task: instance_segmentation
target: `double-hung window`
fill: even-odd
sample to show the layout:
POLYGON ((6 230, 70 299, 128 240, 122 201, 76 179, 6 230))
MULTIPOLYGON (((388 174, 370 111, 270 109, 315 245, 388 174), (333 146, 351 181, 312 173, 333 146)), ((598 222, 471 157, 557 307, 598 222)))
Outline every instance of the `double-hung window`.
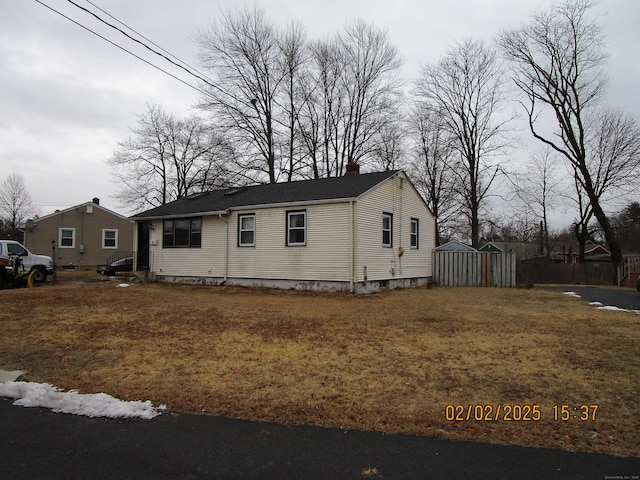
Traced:
POLYGON ((242 247, 246 247, 255 246, 255 239, 256 219, 255 214, 244 214, 242 215, 238 215, 238 246, 242 247))
POLYGON ((287 211, 287 246, 306 246, 306 228, 307 224, 306 219, 306 211, 287 211))
POLYGON ((382 218, 382 247, 393 247, 393 215, 390 213, 383 213, 382 218))
POLYGON ((202 219, 198 217, 196 218, 176 219, 164 220, 163 225, 163 248, 178 248, 201 247, 201 237, 202 219))
POLYGON ((415 218, 411 218, 410 223, 410 236, 411 248, 415 249, 419 249, 419 220, 415 218))
POLYGON ((59 228, 59 248, 75 248, 75 228, 59 228))
POLYGON ((118 245, 118 229, 102 229, 102 249, 117 249, 118 245))

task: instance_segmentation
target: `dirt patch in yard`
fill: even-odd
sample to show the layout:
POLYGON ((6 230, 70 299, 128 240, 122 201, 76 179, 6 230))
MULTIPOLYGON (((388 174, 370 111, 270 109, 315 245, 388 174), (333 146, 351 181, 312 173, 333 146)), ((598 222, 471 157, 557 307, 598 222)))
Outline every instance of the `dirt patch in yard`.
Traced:
POLYGON ((127 400, 151 400, 175 410, 281 422, 426 435, 491 442, 640 456, 640 441, 640 315, 602 311, 556 291, 464 288, 410 289, 363 296, 335 293, 320 294, 272 290, 144 284, 119 289, 114 282, 64 283, 33 289, 0 291, 4 309, 0 312, 0 368, 28 370, 27 378, 86 393, 105 392, 127 400))

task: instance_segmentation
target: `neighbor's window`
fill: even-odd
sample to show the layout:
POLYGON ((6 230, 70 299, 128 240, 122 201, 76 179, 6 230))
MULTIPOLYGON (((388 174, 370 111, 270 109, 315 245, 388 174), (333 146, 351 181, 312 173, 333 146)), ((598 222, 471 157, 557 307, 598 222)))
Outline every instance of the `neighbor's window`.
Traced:
POLYGON ((102 229, 102 248, 107 249, 117 249, 118 245, 118 229, 102 229))
POLYGON ((419 247, 419 220, 415 218, 411 218, 410 223, 410 234, 411 248, 418 249, 419 247))
POLYGON ((287 246, 302 246, 306 245, 306 211, 287 211, 287 246))
POLYGON ((75 248, 75 228, 59 228, 59 248, 75 248))
POLYGON ((201 236, 202 218, 195 218, 164 220, 163 225, 163 248, 176 248, 201 247, 201 236))
POLYGON ((238 246, 255 246, 255 233, 256 223, 255 214, 246 214, 244 215, 238 215, 238 246))
POLYGON ((383 213, 382 218, 382 247, 392 247, 393 237, 393 215, 389 213, 383 213))

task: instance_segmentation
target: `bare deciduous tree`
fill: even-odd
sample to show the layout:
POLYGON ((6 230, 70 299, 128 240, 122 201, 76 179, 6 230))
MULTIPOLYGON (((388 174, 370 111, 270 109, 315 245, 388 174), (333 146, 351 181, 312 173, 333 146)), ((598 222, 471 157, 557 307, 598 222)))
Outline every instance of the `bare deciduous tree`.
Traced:
POLYGON ((500 111, 505 95, 502 71, 495 51, 478 41, 467 40, 450 49, 437 64, 425 65, 417 84, 416 93, 425 106, 441 117, 449 133, 455 140, 453 146, 462 161, 454 171, 458 177, 458 184, 471 231, 471 242, 474 247, 479 247, 479 212, 499 171, 498 167, 489 161, 490 157, 504 149, 509 144, 506 135, 509 118, 502 116, 500 111))
POLYGON ((226 12, 218 22, 197 35, 201 63, 212 75, 215 80, 202 86, 208 94, 201 102, 201 108, 212 110, 214 117, 240 151, 244 160, 241 166, 246 172, 258 172, 266 174, 270 184, 277 181, 279 161, 276 157, 277 135, 276 111, 277 107, 276 98, 285 76, 282 68, 280 43, 277 31, 265 17, 264 11, 256 7, 226 12))
POLYGON ((459 201, 456 195, 455 178, 453 171, 455 164, 452 140, 441 116, 434 114, 432 110, 416 106, 409 116, 409 130, 412 141, 412 162, 411 171, 417 188, 424 197, 435 218, 436 226, 436 246, 441 244, 443 229, 456 218, 459 207, 459 201))
POLYGON ((595 108, 607 83, 603 68, 607 57, 603 51, 601 27, 589 14, 596 2, 592 0, 564 0, 553 5, 549 10, 535 14, 529 24, 517 29, 501 33, 498 40, 506 58, 512 63, 514 82, 527 98, 522 104, 527 114, 530 131, 534 137, 555 150, 563 156, 576 174, 576 178, 587 197, 594 215, 600 224, 611 252, 614 268, 622 262, 622 253, 614 231, 605 212, 599 195, 596 174, 592 169, 593 156, 589 150, 589 144, 591 119, 595 117, 595 108), (551 131, 543 116, 544 111, 550 111, 556 121, 551 131))
POLYGON ((636 118, 618 109, 606 109, 598 114, 592 127, 588 142, 589 151, 587 161, 588 169, 591 173, 595 195, 602 202, 606 202, 612 198, 630 193, 637 188, 640 177, 640 127, 636 118))
POLYGON ((346 101, 342 115, 342 124, 339 173, 342 173, 342 167, 348 163, 359 163, 370 154, 375 147, 374 136, 381 131, 389 121, 389 115, 396 113, 396 107, 400 99, 398 71, 402 63, 398 51, 390 42, 386 32, 358 20, 347 25, 337 40, 344 64, 341 70, 341 82, 346 101))
POLYGON ((23 176, 15 173, 9 173, 0 186, 0 218, 4 226, 5 235, 14 240, 21 240, 20 226, 31 216, 37 213, 30 195, 27 189, 23 176))
POLYGON ((124 207, 138 211, 160 205, 210 188, 226 186, 235 180, 227 167, 229 159, 234 155, 227 143, 199 118, 195 117, 179 120, 165 112, 159 106, 149 106, 147 112, 138 116, 139 126, 133 130, 133 135, 118 144, 113 156, 108 162, 114 169, 114 174, 121 184, 118 194, 118 201, 124 207))
POLYGON ((304 27, 299 23, 292 23, 280 37, 281 63, 281 68, 284 74, 281 105, 284 112, 286 121, 282 121, 286 136, 284 152, 287 160, 285 168, 288 182, 292 180, 293 176, 301 171, 304 167, 303 162, 304 158, 302 144, 299 133, 299 122, 300 112, 306 100, 306 95, 302 85, 302 77, 304 73, 304 68, 308 55, 308 51, 306 47, 306 35, 304 27))
POLYGON ((554 155, 554 151, 548 148, 534 153, 526 164, 524 172, 513 175, 513 185, 515 193, 522 203, 523 210, 532 214, 542 223, 543 245, 549 258, 551 254, 549 224, 549 211, 554 201, 559 195, 559 190, 562 179, 557 172, 557 159, 554 155))

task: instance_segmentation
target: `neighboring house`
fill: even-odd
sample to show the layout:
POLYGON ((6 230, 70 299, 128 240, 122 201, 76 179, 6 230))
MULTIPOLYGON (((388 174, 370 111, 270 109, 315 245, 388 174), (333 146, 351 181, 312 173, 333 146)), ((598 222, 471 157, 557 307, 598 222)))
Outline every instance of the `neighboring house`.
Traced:
POLYGON ((343 177, 260 185, 200 193, 130 217, 136 222, 137 270, 148 270, 158 281, 248 285, 304 289, 332 289, 364 292, 386 287, 396 287, 426 284, 432 275, 432 252, 435 236, 435 218, 403 171, 387 171, 367 174, 349 173, 343 177))
POLYGON ((478 250, 468 245, 456 240, 452 240, 435 248, 435 251, 453 251, 474 252, 478 250))
POLYGON ((599 244, 588 240, 585 244, 585 250, 584 254, 585 258, 585 261, 604 261, 611 262, 611 253, 607 246, 603 244, 599 244))
POLYGON ((113 257, 132 251, 134 226, 132 221, 121 215, 99 205, 99 199, 95 197, 92 201, 31 220, 27 221, 24 230, 24 245, 31 251, 53 256, 53 246, 55 246, 55 262, 57 267, 68 268, 94 267, 99 264, 103 264, 113 257))
POLYGON ((534 258, 538 258, 545 255, 540 253, 540 245, 536 243, 512 242, 506 242, 490 241, 481 246, 478 250, 482 252, 494 252, 499 253, 510 252, 514 252, 517 260, 522 260, 534 258))

